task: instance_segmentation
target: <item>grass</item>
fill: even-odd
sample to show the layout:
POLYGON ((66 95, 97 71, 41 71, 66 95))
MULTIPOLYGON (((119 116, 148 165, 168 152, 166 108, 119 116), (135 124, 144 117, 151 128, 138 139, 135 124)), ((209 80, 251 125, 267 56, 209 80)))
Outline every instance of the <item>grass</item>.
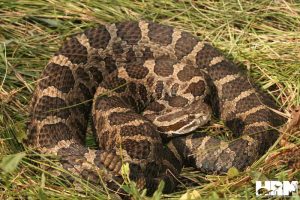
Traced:
MULTIPOLYGON (((64 39, 72 34, 99 23, 107 23, 132 19, 133 20, 145 19, 173 26, 192 33, 201 39, 209 41, 215 46, 223 51, 225 55, 243 67, 247 68, 251 77, 265 90, 274 97, 283 110, 282 115, 290 117, 292 107, 300 104, 300 5, 299 1, 275 0, 260 0, 256 1, 234 0, 213 1, 207 0, 200 1, 184 0, 176 1, 158 0, 137 1, 121 0, 106 1, 44 0, 26 0, 12 1, 0 0, 0 161, 0 199, 46 199, 50 197, 54 199, 106 199, 107 193, 80 180, 81 192, 77 192, 75 186, 68 186, 56 177, 33 164, 39 162, 43 165, 52 163, 47 157, 41 160, 33 159, 28 155, 37 155, 33 152, 25 151, 20 140, 25 137, 26 130, 25 126, 28 113, 28 103, 30 99, 38 77, 48 60, 59 47, 64 39)), ((186 168, 181 175, 198 186, 190 186, 180 185, 180 191, 166 195, 162 195, 158 192, 153 198, 178 199, 188 191, 193 191, 195 195, 205 199, 255 199, 255 180, 300 180, 299 165, 293 164, 299 162, 296 155, 284 157, 291 146, 300 145, 299 131, 285 132, 284 137, 288 144, 282 142, 282 138, 273 146, 269 152, 256 162, 244 172, 231 172, 226 175, 206 175, 186 168), (274 154, 283 155, 273 157, 266 162, 267 157, 274 154), (295 157, 295 161, 290 158, 295 157)), ((135 199, 144 198, 131 184, 129 190, 135 194, 135 199)))

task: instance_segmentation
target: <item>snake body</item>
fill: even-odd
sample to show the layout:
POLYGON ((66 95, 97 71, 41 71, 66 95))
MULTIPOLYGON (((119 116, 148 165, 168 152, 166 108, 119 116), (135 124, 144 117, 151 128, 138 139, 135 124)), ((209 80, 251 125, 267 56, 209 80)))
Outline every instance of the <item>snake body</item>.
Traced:
POLYGON ((122 182, 121 167, 124 162, 129 164, 130 178, 135 181, 140 188, 147 188, 152 193, 161 179, 166 182, 165 192, 171 192, 176 184, 175 178, 180 172, 183 166, 192 166, 205 173, 223 173, 233 166, 241 170, 250 165, 270 147, 278 137, 278 131, 274 128, 285 121, 269 108, 276 108, 267 94, 262 92, 253 85, 239 67, 227 59, 215 48, 208 43, 199 41, 194 35, 168 26, 146 21, 133 22, 129 21, 91 28, 68 39, 50 60, 43 72, 33 95, 30 108, 30 119, 26 144, 37 149, 41 152, 57 155, 64 169, 97 183, 100 183, 99 175, 110 188, 116 187, 112 179, 122 182), (190 133, 211 120, 212 115, 220 118, 233 133, 236 139, 228 142, 204 134, 190 133), (85 135, 90 114, 93 119, 93 127, 99 149, 89 149, 84 146, 85 135))

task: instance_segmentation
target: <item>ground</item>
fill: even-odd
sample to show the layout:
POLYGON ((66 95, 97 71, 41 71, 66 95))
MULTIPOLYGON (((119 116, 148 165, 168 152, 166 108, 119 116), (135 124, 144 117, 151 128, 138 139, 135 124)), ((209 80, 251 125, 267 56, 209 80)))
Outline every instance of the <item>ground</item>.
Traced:
MULTIPOLYGON (((226 56, 233 60, 242 68, 247 68, 249 74, 262 89, 271 94, 280 107, 279 113, 290 119, 289 124, 283 127, 278 127, 282 133, 280 138, 264 156, 243 172, 239 172, 233 169, 224 175, 206 175, 186 168, 182 174, 193 185, 183 182, 176 193, 162 195, 159 190, 152 199, 188 199, 187 194, 191 194, 189 198, 216 199, 255 199, 255 181, 260 180, 299 180, 300 156, 299 146, 300 142, 299 135, 300 118, 296 108, 300 103, 300 5, 297 1, 273 0, 250 1, 242 0, 204 1, 180 0, 174 1, 162 0, 156 1, 152 0, 138 1, 123 0, 103 1, 85 0, 81 1, 71 0, 42 0, 30 1, 26 0, 12 1, 0 0, 0 199, 46 199, 50 197, 60 199, 107 199, 106 190, 88 185, 84 181, 80 181, 79 186, 82 191, 78 193, 75 186, 70 186, 36 165, 37 161, 43 165, 48 163, 46 155, 42 160, 33 158, 37 154, 24 148, 21 141, 26 135, 26 121, 28 117, 28 104, 39 75, 49 59, 67 37, 88 27, 99 24, 128 20, 135 20, 144 19, 170 25, 189 32, 203 40, 209 41, 216 47, 222 50, 226 56)), ((132 184, 127 189, 137 199, 145 198, 142 193, 137 191, 132 184)), ((215 124, 211 128, 216 131, 222 125, 215 124)), ((93 147, 93 139, 87 138, 87 143, 93 147)))

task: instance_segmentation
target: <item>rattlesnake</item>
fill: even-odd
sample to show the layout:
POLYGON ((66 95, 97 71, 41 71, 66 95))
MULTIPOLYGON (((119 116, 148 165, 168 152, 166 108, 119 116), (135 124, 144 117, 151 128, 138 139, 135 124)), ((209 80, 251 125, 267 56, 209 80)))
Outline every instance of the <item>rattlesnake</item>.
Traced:
POLYGON ((129 163, 130 178, 136 182, 139 188, 147 188, 149 193, 153 192, 161 179, 166 182, 165 192, 172 192, 176 184, 176 178, 184 165, 192 166, 205 173, 214 173, 226 172, 231 166, 241 170, 250 165, 272 145, 278 136, 278 131, 274 128, 285 121, 269 107, 275 108, 270 97, 253 86, 241 69, 227 59, 216 49, 208 43, 200 41, 191 34, 168 26, 146 21, 133 22, 132 21, 94 27, 71 37, 50 60, 42 74, 32 98, 26 144, 37 149, 41 152, 59 156, 61 165, 69 171, 96 183, 100 182, 99 175, 110 188, 115 188, 116 184, 112 180, 122 182, 121 171, 122 163, 129 163), (196 133, 188 134, 211 120, 212 116, 219 117, 233 133, 236 138, 228 143, 216 137, 196 133), (89 117, 92 112, 93 128, 99 148, 96 150, 85 148, 84 141, 89 117))

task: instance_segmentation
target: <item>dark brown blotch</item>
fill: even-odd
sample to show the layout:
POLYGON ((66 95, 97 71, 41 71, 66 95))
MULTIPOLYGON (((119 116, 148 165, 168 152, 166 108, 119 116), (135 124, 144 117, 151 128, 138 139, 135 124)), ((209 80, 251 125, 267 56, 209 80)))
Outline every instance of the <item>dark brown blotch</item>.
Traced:
POLYGON ((265 109, 261 109, 263 110, 260 110, 247 116, 245 120, 244 119, 245 124, 250 125, 248 124, 252 124, 256 122, 269 122, 272 118, 272 116, 269 110, 265 109))
POLYGON ((190 93, 195 97, 199 96, 203 96, 205 93, 206 87, 205 87, 206 85, 204 80, 201 80, 195 83, 191 83, 184 93, 190 93))
POLYGON ((54 54, 57 55, 62 55, 66 57, 74 64, 86 63, 87 61, 87 48, 80 44, 80 43, 74 35, 73 37, 65 42, 57 53, 54 54))
POLYGON ((138 43, 138 42, 141 38, 141 31, 139 27, 138 22, 135 22, 130 21, 126 22, 116 23, 117 31, 117 36, 121 38, 122 40, 126 41, 128 45, 134 45, 138 43))
POLYGON ((181 37, 177 42, 175 46, 175 53, 178 59, 182 59, 183 57, 187 55, 193 50, 194 46, 196 46, 198 42, 198 40, 193 36, 189 33, 185 32, 182 32, 181 35, 181 37))
POLYGON ((127 107, 124 103, 119 97, 115 96, 105 97, 107 96, 101 96, 97 98, 96 97, 95 106, 96 110, 100 110, 104 112, 117 107, 123 108, 127 108, 127 107))
POLYGON ((39 138, 39 145, 44 146, 49 146, 47 147, 54 146, 60 141, 63 140, 67 140, 72 139, 73 136, 67 125, 65 123, 59 122, 60 123, 52 124, 47 124, 42 127, 40 131, 39 138))
POLYGON ((43 96, 39 101, 35 108, 34 113, 37 120, 42 120, 48 117, 49 116, 56 116, 65 119, 69 117, 70 115, 70 109, 68 108, 66 103, 63 99, 56 97, 43 96))
POLYGON ((161 76, 165 77, 169 76, 173 74, 174 69, 173 65, 175 64, 175 61, 170 59, 171 58, 165 57, 155 60, 154 72, 158 75, 161 76))
POLYGON ((136 62, 138 63, 133 63, 125 66, 126 71, 129 77, 136 79, 142 79, 146 77, 149 72, 148 68, 142 66, 142 63, 136 62))
POLYGON ((151 41, 157 43, 161 44, 162 45, 166 45, 171 44, 172 40, 173 28, 169 26, 159 24, 155 23, 149 23, 148 29, 149 29, 148 35, 151 41))
POLYGON ((186 98, 179 96, 173 96, 175 97, 170 97, 166 99, 168 102, 170 106, 175 107, 182 107, 187 105, 188 101, 186 98))
POLYGON ((101 49, 105 49, 107 46, 111 38, 110 33, 109 33, 104 25, 99 25, 99 27, 95 28, 88 29, 84 32, 89 41, 91 47, 98 49, 103 48, 101 49))
POLYGON ((75 81, 71 70, 66 66, 61 66, 53 63, 49 63, 51 64, 48 64, 43 72, 42 76, 43 78, 39 81, 39 85, 41 89, 45 89, 50 86, 53 86, 64 93, 68 93, 74 86, 75 81))
POLYGON ((141 98, 141 99, 144 103, 148 102, 148 92, 145 86, 140 84, 139 85, 139 95, 141 98))
POLYGON ((133 140, 129 140, 129 139, 122 142, 122 148, 124 148, 127 152, 130 157, 134 159, 147 159, 149 154, 150 154, 150 149, 151 145, 148 141, 144 140, 138 140, 140 141, 133 140))
POLYGON ((192 65, 186 65, 182 70, 177 73, 177 78, 178 76, 179 80, 185 82, 190 80, 194 77, 197 76, 201 76, 202 74, 200 70, 192 65))
POLYGON ((127 87, 127 81, 125 79, 118 77, 118 72, 117 72, 108 76, 105 80, 101 85, 104 88, 109 90, 113 90, 115 92, 120 93, 125 92, 125 91, 127 87))
POLYGON ((152 138, 159 138, 159 136, 156 132, 155 127, 149 122, 145 120, 145 122, 144 123, 139 125, 139 126, 130 125, 126 126, 122 126, 120 132, 121 132, 121 136, 130 136, 141 135, 145 135, 152 138))
POLYGON ((213 47, 209 44, 205 43, 203 48, 197 53, 196 59, 196 63, 198 67, 203 69, 204 68, 208 67, 210 63, 213 58, 221 55, 221 54, 217 49, 213 47))
MULTIPOLYGON (((234 80, 224 84, 222 90, 222 97, 223 99, 232 100, 237 97, 243 92, 253 89, 252 85, 251 85, 246 77, 241 76, 241 77, 238 78, 234 80)), ((240 102, 237 102, 237 106, 239 103, 240 102)))
POLYGON ((127 123, 131 121, 134 121, 136 119, 140 119, 140 115, 136 114, 138 113, 128 112, 114 112, 110 114, 108 118, 110 122, 111 125, 121 125, 125 123, 127 123))
POLYGON ((262 103, 258 97, 256 93, 254 93, 249 96, 243 99, 239 100, 236 106, 236 110, 240 113, 246 112, 247 111, 251 109, 259 106, 263 104, 262 103))
POLYGON ((233 75, 238 74, 241 72, 241 68, 240 68, 230 61, 226 60, 223 60, 223 61, 208 68, 208 71, 209 75, 214 81, 219 80, 227 76, 228 75, 233 75))
POLYGON ((165 110, 165 106, 163 104, 159 104, 161 103, 155 101, 155 102, 150 103, 148 107, 145 109, 148 110, 153 111, 159 113, 157 112, 161 112, 164 108, 165 110))

